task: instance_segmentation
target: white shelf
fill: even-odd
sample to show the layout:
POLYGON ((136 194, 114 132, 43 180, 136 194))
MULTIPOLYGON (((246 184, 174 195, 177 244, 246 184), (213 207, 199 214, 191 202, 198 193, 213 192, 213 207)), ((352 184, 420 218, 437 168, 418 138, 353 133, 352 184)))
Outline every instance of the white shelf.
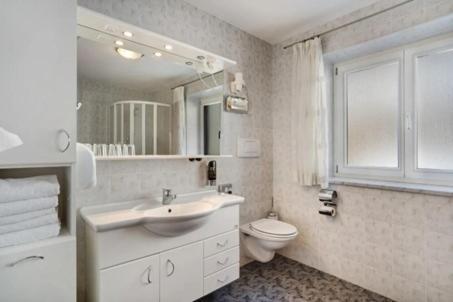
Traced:
POLYGON ((148 160, 159 159, 157 160, 166 159, 184 159, 207 158, 231 158, 234 156, 230 155, 137 155, 135 156, 96 156, 96 160, 103 161, 114 161, 137 160, 148 160))

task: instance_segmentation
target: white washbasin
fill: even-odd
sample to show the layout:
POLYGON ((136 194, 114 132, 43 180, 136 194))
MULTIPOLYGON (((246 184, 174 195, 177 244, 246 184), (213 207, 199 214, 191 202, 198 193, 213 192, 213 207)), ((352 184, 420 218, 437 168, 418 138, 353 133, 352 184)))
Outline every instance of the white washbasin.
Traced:
POLYGON ((202 200, 178 204, 162 206, 144 211, 143 216, 144 215, 143 221, 146 222, 144 226, 151 231, 160 235, 169 236, 175 236, 189 232, 203 225, 212 213, 213 213, 221 207, 223 203, 220 199, 212 200, 208 198, 202 200))
POLYGON ((157 200, 139 200, 100 206, 88 207, 82 209, 81 214, 86 223, 96 231, 100 232, 125 227, 142 224, 145 228, 154 233, 164 236, 175 236, 187 233, 200 227, 207 222, 211 214, 223 207, 244 202, 244 198, 239 196, 226 194, 219 194, 213 191, 181 194, 169 205, 162 205, 161 201, 157 200))

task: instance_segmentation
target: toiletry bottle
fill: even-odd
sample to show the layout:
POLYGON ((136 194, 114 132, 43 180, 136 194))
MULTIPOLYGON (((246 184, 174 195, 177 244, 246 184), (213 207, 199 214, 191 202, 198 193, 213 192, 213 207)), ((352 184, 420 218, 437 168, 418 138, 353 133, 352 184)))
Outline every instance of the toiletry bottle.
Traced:
POLYGON ((209 161, 208 166, 208 185, 211 186, 215 186, 216 184, 216 161, 209 161))

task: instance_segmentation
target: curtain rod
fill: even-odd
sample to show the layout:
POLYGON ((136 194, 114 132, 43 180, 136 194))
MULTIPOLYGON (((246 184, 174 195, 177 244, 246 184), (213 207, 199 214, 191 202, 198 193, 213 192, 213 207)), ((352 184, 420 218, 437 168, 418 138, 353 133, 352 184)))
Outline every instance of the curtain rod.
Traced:
POLYGON ((362 21, 367 19, 381 14, 414 1, 415 0, 408 0, 392 6, 385 9, 366 16, 350 22, 334 28, 315 35, 300 41, 294 42, 283 47, 283 49, 286 49, 291 47, 297 44, 306 42, 307 41, 313 39, 340 29, 344 28, 348 26, 362 21))

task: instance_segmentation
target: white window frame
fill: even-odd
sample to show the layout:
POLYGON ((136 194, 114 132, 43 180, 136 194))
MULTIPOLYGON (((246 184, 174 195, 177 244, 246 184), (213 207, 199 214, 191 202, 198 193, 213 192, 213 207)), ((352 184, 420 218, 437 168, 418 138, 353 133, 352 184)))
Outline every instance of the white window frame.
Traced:
POLYGON ((449 34, 402 47, 339 63, 334 65, 334 85, 333 140, 333 163, 332 172, 335 179, 342 179, 375 180, 389 182, 452 186, 453 170, 417 169, 417 115, 415 103, 415 67, 417 57, 453 48, 453 34, 449 34), (353 167, 347 165, 347 95, 345 77, 346 73, 364 69, 398 60, 400 68, 400 92, 398 142, 398 168, 370 167, 353 167))
POLYGON ((403 143, 404 135, 402 127, 403 119, 403 74, 404 56, 401 50, 389 51, 353 60, 335 65, 334 92, 334 126, 335 131, 334 136, 335 156, 334 161, 336 165, 334 169, 336 175, 346 175, 350 177, 402 177, 404 172, 404 168, 402 159, 403 155, 403 143), (398 167, 394 168, 378 167, 358 167, 347 165, 347 86, 346 80, 348 74, 359 71, 398 61, 399 67, 399 78, 400 82, 399 93, 399 103, 398 105, 399 115, 397 143, 398 149, 398 167))

